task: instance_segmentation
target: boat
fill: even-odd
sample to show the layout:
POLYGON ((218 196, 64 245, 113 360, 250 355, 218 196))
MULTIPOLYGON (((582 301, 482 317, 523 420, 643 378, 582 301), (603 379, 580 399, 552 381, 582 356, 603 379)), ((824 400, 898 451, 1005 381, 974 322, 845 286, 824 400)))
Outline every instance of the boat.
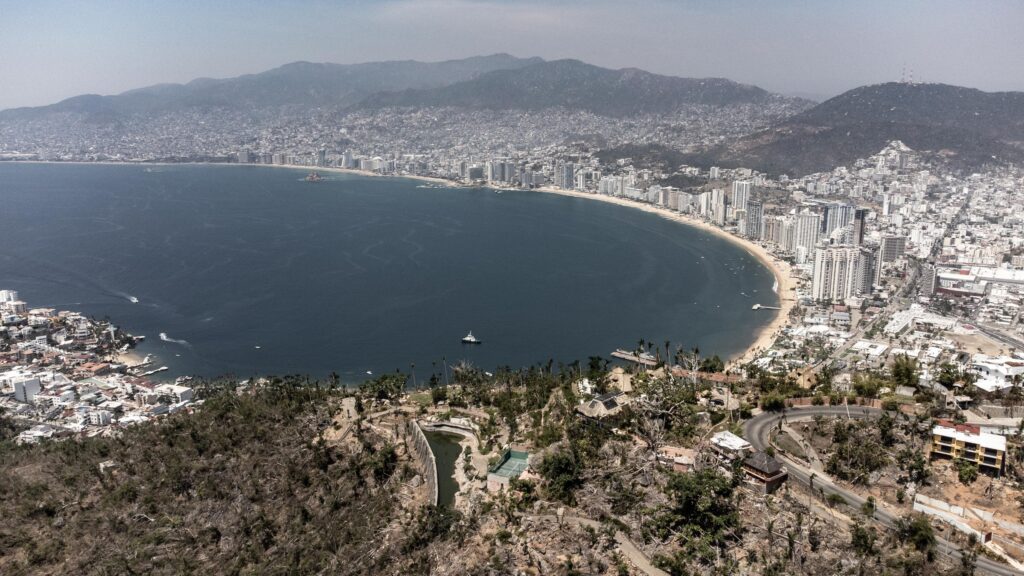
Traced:
POLYGON ((471 331, 461 340, 463 344, 482 344, 482 341, 476 338, 471 331))
POLYGON ((320 173, 313 171, 306 176, 304 180, 308 182, 318 182, 323 180, 323 177, 318 174, 320 173))

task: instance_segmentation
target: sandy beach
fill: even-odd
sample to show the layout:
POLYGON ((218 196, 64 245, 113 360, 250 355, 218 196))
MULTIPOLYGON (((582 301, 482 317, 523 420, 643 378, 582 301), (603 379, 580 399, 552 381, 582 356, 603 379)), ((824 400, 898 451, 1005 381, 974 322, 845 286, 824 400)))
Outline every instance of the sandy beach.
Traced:
POLYGON ((125 352, 119 352, 113 355, 113 361, 119 364, 123 364, 128 366, 132 366, 143 362, 145 355, 134 349, 130 349, 125 352))
POLYGON ((750 311, 753 313, 765 314, 775 312, 773 320, 760 331, 755 339, 745 352, 727 360, 727 369, 737 368, 751 361, 762 351, 771 347, 782 329, 788 322, 789 314, 795 304, 795 284, 789 264, 776 258, 760 245, 729 233, 720 228, 702 220, 657 206, 624 198, 548 187, 543 187, 534 190, 541 192, 601 201, 654 214, 681 224, 694 227, 727 240, 742 248, 753 256, 773 273, 778 284, 779 310, 750 311))

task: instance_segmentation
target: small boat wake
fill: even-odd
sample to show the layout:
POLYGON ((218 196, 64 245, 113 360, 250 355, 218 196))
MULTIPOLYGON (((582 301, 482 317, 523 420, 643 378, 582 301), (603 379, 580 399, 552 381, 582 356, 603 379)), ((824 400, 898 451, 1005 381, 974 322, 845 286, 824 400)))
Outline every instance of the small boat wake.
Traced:
POLYGON ((132 303, 139 303, 139 299, 132 295, 122 292, 115 292, 116 295, 127 300, 132 303))
POLYGON ((187 348, 191 348, 191 344, 187 340, 170 338, 165 332, 161 332, 159 335, 160 340, 171 343, 178 344, 187 348))

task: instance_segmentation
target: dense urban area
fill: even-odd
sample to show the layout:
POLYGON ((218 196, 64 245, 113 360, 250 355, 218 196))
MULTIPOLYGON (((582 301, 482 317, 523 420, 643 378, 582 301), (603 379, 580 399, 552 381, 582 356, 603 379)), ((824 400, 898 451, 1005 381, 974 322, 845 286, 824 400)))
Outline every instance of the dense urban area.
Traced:
POLYGON ((829 171, 787 176, 747 168, 688 165, 680 155, 754 132, 807 106, 792 98, 753 105, 687 106, 670 115, 615 117, 562 109, 522 112, 433 108, 392 108, 274 120, 214 115, 150 117, 142 139, 120 137, 74 121, 61 132, 26 123, 28 132, 3 132, 4 158, 13 161, 208 161, 301 167, 329 179, 335 171, 422 178, 431 185, 531 189, 640 206, 738 241, 776 272, 777 303, 751 303, 757 313, 779 315, 747 355, 723 361, 710 352, 642 339, 634 348, 564 366, 542 365, 492 374, 465 364, 444 366, 418 389, 402 373, 376 377, 353 389, 300 378, 159 382, 160 368, 130 353, 136 339, 111 323, 25 303, 13 290, 0 291, 0 504, 0 573, 172 573, 221 571, 234 573, 641 574, 1024 573, 1024 412, 1024 341, 1020 316, 1024 277, 1024 172, 1005 162, 967 170, 894 139, 875 154, 829 171))

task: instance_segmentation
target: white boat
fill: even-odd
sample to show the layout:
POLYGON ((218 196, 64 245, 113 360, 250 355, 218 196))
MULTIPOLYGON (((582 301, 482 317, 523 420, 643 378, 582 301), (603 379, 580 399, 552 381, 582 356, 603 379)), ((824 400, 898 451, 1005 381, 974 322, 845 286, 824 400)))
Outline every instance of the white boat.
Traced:
POLYGON ((476 338, 471 331, 461 340, 463 344, 482 344, 482 341, 476 338))

